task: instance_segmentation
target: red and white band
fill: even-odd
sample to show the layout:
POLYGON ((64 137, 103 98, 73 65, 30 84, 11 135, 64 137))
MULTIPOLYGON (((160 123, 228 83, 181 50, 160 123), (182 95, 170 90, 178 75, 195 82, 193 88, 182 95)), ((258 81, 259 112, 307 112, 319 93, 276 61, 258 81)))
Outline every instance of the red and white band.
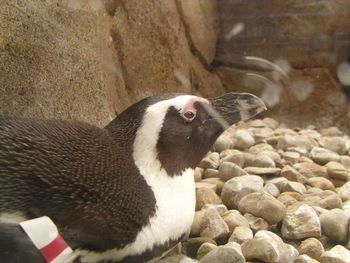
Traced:
POLYGON ((31 220, 25 221, 19 224, 29 237, 45 259, 49 263, 64 263, 71 262, 75 257, 72 250, 64 240, 59 234, 56 226, 48 216, 42 216, 44 217, 36 218, 31 220))

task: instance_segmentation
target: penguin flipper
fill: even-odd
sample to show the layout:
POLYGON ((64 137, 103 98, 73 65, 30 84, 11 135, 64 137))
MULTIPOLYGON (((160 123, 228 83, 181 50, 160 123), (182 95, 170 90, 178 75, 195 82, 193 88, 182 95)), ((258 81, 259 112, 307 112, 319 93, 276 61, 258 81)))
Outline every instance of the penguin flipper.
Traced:
POLYGON ((45 260, 29 238, 22 230, 19 225, 12 225, 0 223, 0 262, 13 263, 45 263, 45 260))

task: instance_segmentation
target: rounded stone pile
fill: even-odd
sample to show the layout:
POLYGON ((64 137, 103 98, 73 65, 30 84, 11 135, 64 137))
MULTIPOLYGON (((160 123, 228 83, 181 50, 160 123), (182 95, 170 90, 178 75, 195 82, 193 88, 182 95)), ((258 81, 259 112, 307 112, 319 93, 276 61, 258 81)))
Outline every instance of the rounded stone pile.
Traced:
POLYGON ((180 263, 192 262, 209 263, 239 263, 243 262, 290 263, 350 263, 350 238, 349 232, 350 210, 350 138, 336 127, 317 130, 313 127, 291 129, 271 118, 236 124, 230 128, 218 138, 212 149, 195 170, 196 192, 196 211, 191 231, 190 237, 175 248, 159 262, 180 263))

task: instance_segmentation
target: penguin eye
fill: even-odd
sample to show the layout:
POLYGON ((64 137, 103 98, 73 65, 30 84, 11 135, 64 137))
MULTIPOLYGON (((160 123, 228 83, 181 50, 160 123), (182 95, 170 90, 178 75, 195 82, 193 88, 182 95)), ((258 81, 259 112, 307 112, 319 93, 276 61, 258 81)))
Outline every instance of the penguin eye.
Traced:
POLYGON ((191 111, 186 111, 188 112, 185 112, 183 116, 184 116, 187 121, 191 121, 195 118, 196 114, 195 113, 191 111))

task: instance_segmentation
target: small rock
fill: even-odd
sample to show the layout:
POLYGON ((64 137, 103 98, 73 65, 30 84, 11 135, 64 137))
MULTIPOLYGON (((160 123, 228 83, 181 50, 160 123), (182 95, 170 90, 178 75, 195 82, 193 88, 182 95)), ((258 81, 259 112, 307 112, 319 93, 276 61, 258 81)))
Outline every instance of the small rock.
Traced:
POLYGON ((204 168, 213 168, 215 169, 219 167, 220 161, 220 156, 217 152, 213 152, 213 153, 208 154, 205 158, 201 160, 201 161, 198 165, 199 167, 204 168))
POLYGON ((220 154, 221 161, 224 162, 229 162, 234 163, 241 167, 243 167, 244 163, 244 154, 241 152, 237 150, 230 149, 228 150, 222 151, 220 154))
POLYGON ((304 184, 307 182, 307 178, 300 173, 294 168, 288 165, 287 165, 283 167, 281 171, 281 176, 289 180, 289 181, 293 181, 298 182, 304 184))
POLYGON ((288 151, 282 154, 283 159, 288 163, 291 164, 297 163, 298 162, 300 158, 300 154, 296 152, 288 151))
POLYGON ((325 178, 321 177, 312 177, 307 180, 307 182, 310 186, 319 188, 323 190, 328 190, 335 191, 335 188, 332 182, 329 180, 325 178))
POLYGON ((309 256, 314 259, 319 260, 324 250, 323 246, 321 242, 315 238, 308 238, 301 242, 300 246, 298 248, 299 253, 301 254, 305 254, 309 256))
POLYGON ((303 148, 307 150, 310 150, 312 147, 312 143, 310 139, 306 136, 299 135, 295 136, 290 135, 286 135, 282 137, 281 138, 277 145, 277 149, 284 150, 284 151, 288 149, 290 147, 298 147, 303 148))
POLYGON ((193 263, 197 262, 197 261, 186 256, 182 255, 177 255, 175 256, 165 257, 156 262, 159 263, 193 263))
POLYGON ((246 241, 241 245, 242 250, 243 254, 247 260, 256 259, 260 260, 267 263, 278 263, 276 262, 290 263, 294 262, 298 255, 298 251, 292 246, 284 243, 280 237, 270 231, 266 231, 262 230, 262 231, 257 232, 254 238, 246 241))
POLYGON ((248 221, 249 223, 250 228, 255 232, 257 232, 261 230, 268 230, 269 226, 268 222, 262 218, 261 217, 257 217, 249 213, 245 213, 244 216, 248 221))
POLYGON ((266 127, 267 127, 267 125, 263 120, 259 119, 254 119, 256 120, 253 120, 248 123, 249 127, 261 128, 266 127))
POLYGON ((283 221, 281 232, 283 237, 291 239, 300 239, 308 237, 321 237, 321 226, 320 221, 316 213, 309 205, 305 204, 296 204, 288 207, 286 215, 283 221))
POLYGON ((204 205, 202 209, 205 210, 203 209, 207 209, 211 207, 217 210, 220 215, 221 216, 222 216, 228 211, 225 205, 220 204, 220 205, 207 204, 205 205, 204 205))
POLYGON ((284 218, 285 214, 286 208, 282 203, 272 196, 268 194, 264 193, 251 193, 242 198, 239 203, 238 208, 241 213, 250 213, 256 216, 264 218, 267 221, 272 224, 280 222, 284 218))
POLYGON ((203 172, 204 169, 199 167, 196 167, 194 171, 194 176, 195 182, 200 182, 202 180, 202 176, 203 172))
POLYGON ((249 128, 248 130, 251 134, 253 137, 255 141, 255 143, 260 143, 264 141, 268 138, 274 136, 273 130, 271 128, 265 127, 263 128, 249 128))
POLYGON ((264 187, 264 191, 269 194, 276 198, 280 195, 280 191, 276 185, 272 183, 266 183, 264 187))
POLYGON ((191 233, 190 231, 191 236, 199 236, 202 231, 205 227, 206 221, 205 214, 205 210, 200 210, 202 211, 196 211, 194 215, 193 221, 191 227, 191 233))
POLYGON ((277 186, 279 190, 281 189, 283 184, 288 181, 286 178, 280 177, 275 177, 277 178, 273 178, 266 181, 266 183, 271 183, 277 186))
POLYGON ((210 189, 214 191, 216 191, 216 185, 208 182, 203 182, 203 180, 200 182, 196 182, 195 184, 195 188, 197 189, 202 188, 206 188, 210 189))
POLYGON ((281 192, 297 192, 301 194, 305 193, 306 191, 306 189, 304 185, 298 182, 286 181, 281 187, 281 192))
POLYGON ((214 204, 219 205, 217 204, 222 204, 222 202, 220 198, 216 193, 214 190, 207 188, 204 187, 202 188, 197 189, 196 194, 196 211, 197 211, 201 210, 204 205, 209 204, 214 204))
POLYGON ((240 176, 245 175, 248 173, 236 164, 231 162, 222 162, 219 168, 218 175, 221 180, 226 181, 230 180, 231 178, 240 176))
POLYGON ((255 141, 253 137, 247 130, 243 129, 238 129, 233 135, 234 138, 236 142, 235 144, 235 148, 243 150, 247 149, 255 144, 255 141))
POLYGON ((324 148, 337 153, 340 155, 344 155, 346 153, 347 149, 347 147, 345 139, 341 137, 324 137, 322 141, 322 145, 324 148))
POLYGON ((248 175, 244 175, 246 176, 241 176, 233 178, 226 182, 223 187, 221 195, 221 198, 224 204, 230 209, 234 209, 238 207, 238 203, 244 196, 253 192, 263 192, 263 184, 264 182, 262 178, 258 176, 248 175))
POLYGON ((245 226, 237 226, 233 231, 232 235, 230 236, 229 241, 231 241, 236 242, 240 244, 247 240, 252 239, 253 237, 253 232, 249 227, 245 226))
POLYGON ((350 156, 341 156, 340 159, 340 163, 345 167, 347 171, 350 171, 350 156))
POLYGON ((275 163, 269 156, 261 154, 258 154, 253 160, 253 164, 254 162, 255 167, 272 168, 274 168, 276 167, 275 163))
MULTIPOLYGON (((287 151, 291 152, 295 152, 299 154, 300 157, 303 156, 307 155, 308 153, 308 152, 305 148, 297 147, 289 147, 288 146, 287 151)), ((300 160, 300 159, 299 157, 299 162, 300 160)))
POLYGON ((239 245, 237 246, 230 244, 234 242, 231 242, 223 246, 220 246, 214 249, 204 256, 199 262, 202 263, 244 263, 246 262, 239 245))
POLYGON ((203 243, 199 248, 197 252, 197 258, 196 256, 197 260, 199 260, 203 258, 203 257, 214 249, 218 247, 217 246, 211 243, 203 243))
POLYGON ((203 172, 203 177, 204 179, 211 178, 215 178, 219 177, 218 174, 219 174, 218 170, 209 168, 210 169, 205 169, 204 174, 203 172))
POLYGON ((220 152, 224 150, 229 149, 233 147, 233 140, 225 133, 218 137, 218 138, 215 142, 213 146, 213 147, 216 152, 220 152))
POLYGON ((338 194, 342 200, 344 202, 350 200, 350 182, 346 182, 348 183, 345 183, 342 187, 338 188, 338 194))
MULTIPOLYGON (((209 184, 215 186, 210 188, 210 189, 215 190, 216 188, 216 193, 219 195, 221 195, 221 193, 223 186, 225 182, 218 178, 206 178, 201 181, 201 184, 209 184)), ((203 186, 203 187, 207 187, 208 188, 207 186, 203 186)), ((200 188, 199 186, 198 188, 200 188)))
POLYGON ((342 242, 346 240, 348 231, 348 219, 344 211, 338 208, 337 209, 333 209, 320 215, 320 219, 322 228, 322 233, 331 239, 335 241, 337 241, 342 242))
POLYGON ((263 119, 263 121, 267 126, 268 127, 272 129, 274 129, 278 128, 279 124, 278 121, 275 120, 271 118, 267 117, 263 119))
POLYGON ((285 206, 289 206, 295 204, 299 199, 301 195, 299 193, 293 192, 284 192, 279 195, 277 199, 278 200, 284 204, 285 206), (297 197, 291 194, 298 194, 298 197, 297 197))
POLYGON ((302 163, 298 163, 292 166, 296 169, 296 170, 304 176, 308 178, 314 177, 316 176, 323 177, 327 178, 328 176, 327 169, 315 163, 311 162, 304 162, 302 163))
POLYGON ((216 246, 216 242, 213 240, 209 238, 205 237, 196 237, 194 238, 190 238, 182 242, 183 252, 184 253, 188 256, 194 258, 196 257, 198 249, 199 249, 202 244, 207 243, 211 244, 215 246, 216 246))
POLYGON ((270 168, 252 167, 247 167, 243 169, 249 174, 254 175, 264 175, 279 176, 281 169, 279 168, 270 168))
POLYGON ((270 145, 266 143, 262 143, 255 145, 251 147, 250 147, 248 152, 254 155, 256 155, 264 151, 274 151, 273 147, 270 145))
POLYGON ((222 216, 225 222, 229 228, 229 231, 232 232, 235 228, 240 226, 249 227, 249 223, 247 219, 243 216, 241 215, 239 211, 235 210, 229 210, 222 216))
POLYGON ((317 192, 310 192, 309 193, 310 189, 306 193, 301 196, 301 201, 311 206, 318 206, 327 209, 337 208, 341 208, 342 204, 342 202, 340 198, 335 192, 328 190, 322 190, 317 188, 313 188, 311 189, 316 189, 319 191, 317 192))
POLYGON ((332 162, 328 162, 325 166, 327 169, 328 175, 332 178, 334 178, 344 180, 348 180, 349 178, 348 173, 344 166, 341 164, 337 162, 331 161, 332 162))
POLYGON ((320 130, 321 135, 326 136, 343 136, 343 132, 340 131, 339 128, 332 126, 334 127, 324 128, 320 130))
POLYGON ((320 262, 312 258, 307 255, 300 255, 300 257, 299 255, 293 263, 318 263, 320 262))
POLYGON ((333 161, 337 162, 340 160, 340 156, 336 153, 326 149, 318 147, 313 147, 311 151, 310 152, 310 158, 316 162, 317 163, 323 165, 329 162, 333 161))
POLYGON ((350 251, 344 247, 340 245, 337 245, 328 251, 324 252, 320 258, 320 263, 350 263, 350 251))
POLYGON ((211 207, 203 211, 205 211, 205 220, 206 220, 204 229, 201 231, 200 236, 203 237, 207 237, 212 239, 218 242, 223 240, 228 237, 229 231, 228 227, 227 225, 221 217, 217 210, 211 207))

